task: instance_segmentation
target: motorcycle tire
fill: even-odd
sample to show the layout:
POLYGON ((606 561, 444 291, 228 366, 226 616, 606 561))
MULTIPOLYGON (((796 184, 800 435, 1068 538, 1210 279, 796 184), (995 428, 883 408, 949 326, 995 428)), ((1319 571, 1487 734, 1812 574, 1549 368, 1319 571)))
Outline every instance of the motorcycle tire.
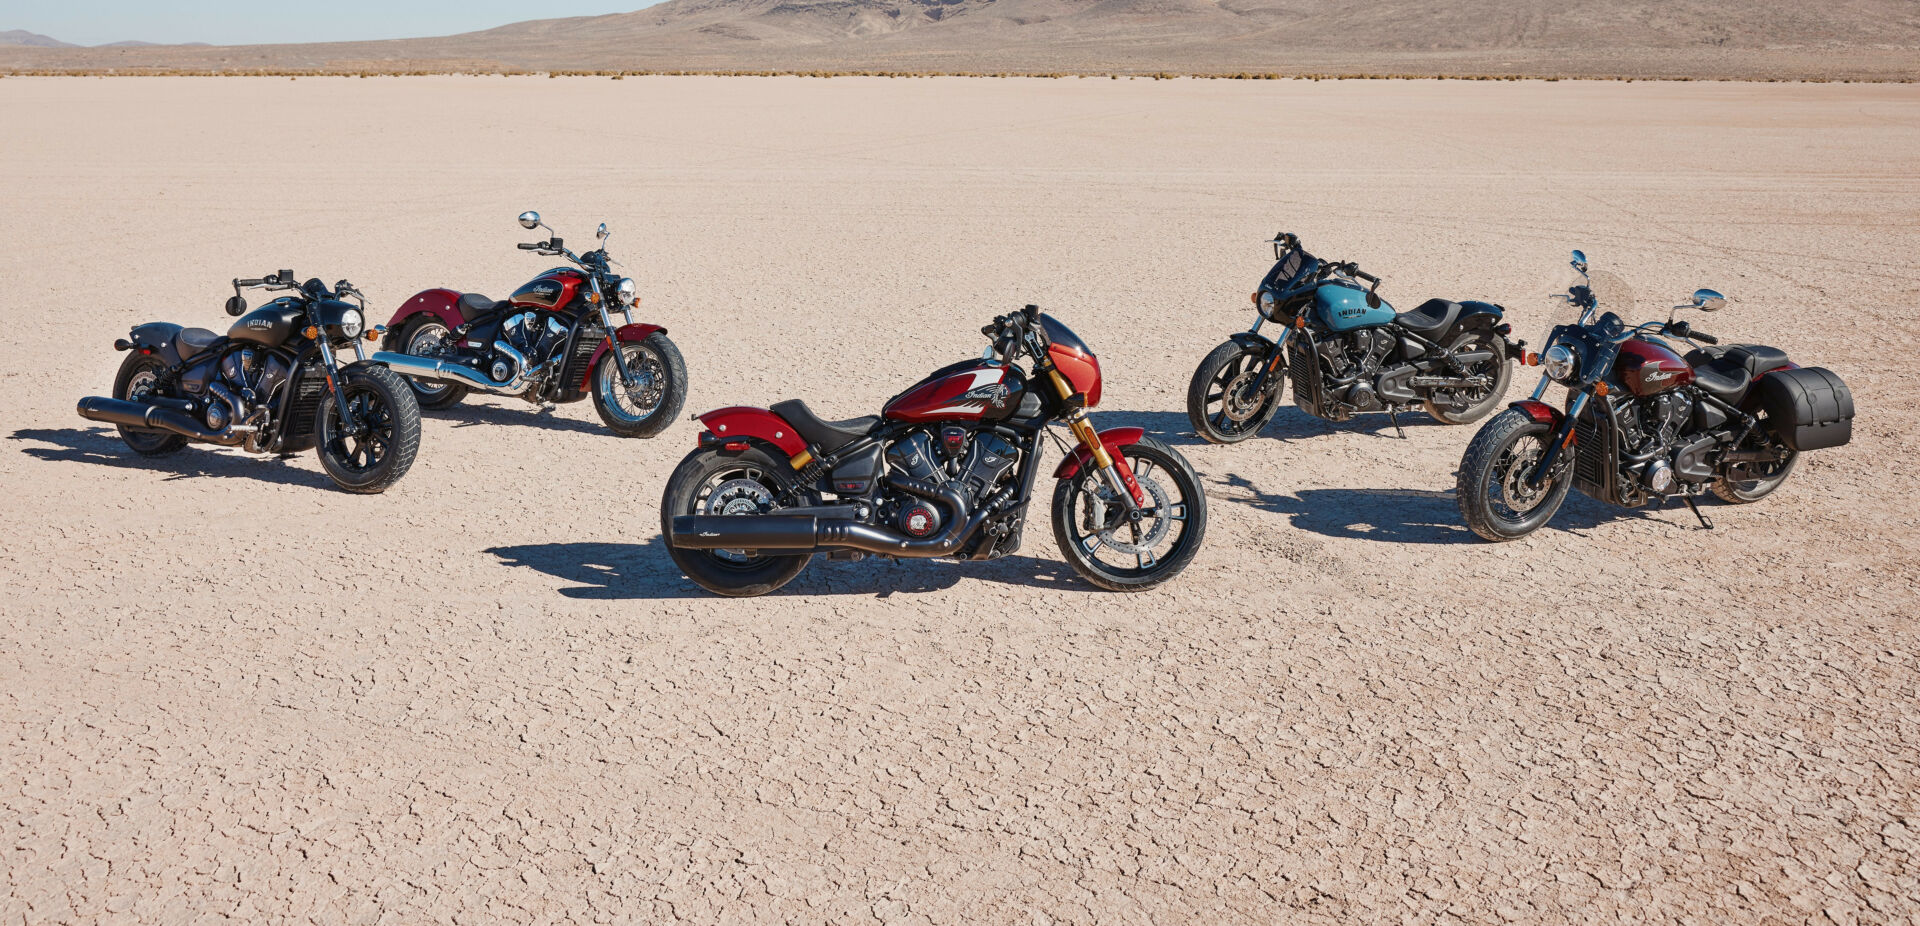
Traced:
POLYGON ((1548 523, 1561 505, 1572 485, 1572 461, 1562 456, 1557 474, 1550 485, 1533 491, 1541 494, 1521 499, 1522 509, 1506 501, 1515 453, 1524 441, 1536 441, 1542 454, 1553 429, 1536 421, 1526 411, 1511 409, 1491 419, 1476 435, 1463 456, 1456 484, 1456 502, 1469 530, 1487 541, 1506 542, 1523 538, 1548 523), (1498 504, 1489 495, 1497 485, 1504 499, 1498 504))
MULTIPOLYGON (((467 386, 448 382, 432 382, 406 378, 414 393, 418 406, 423 410, 442 410, 458 403, 471 391, 467 386)), ((444 336, 448 332, 445 323, 430 315, 421 315, 405 326, 397 347, 400 352, 412 353, 416 340, 425 331, 436 329, 444 336)))
POLYGON ((618 344, 631 369, 638 364, 660 380, 657 403, 639 415, 628 411, 621 401, 612 395, 613 390, 620 389, 619 366, 610 355, 603 357, 592 373, 591 391, 595 408, 605 425, 617 435, 632 438, 650 438, 664 431, 680 413, 687 395, 687 376, 684 361, 676 346, 662 332, 655 332, 638 343, 628 342, 618 344))
MULTIPOLYGON (((742 481, 759 483, 769 497, 780 492, 776 474, 789 465, 758 446, 739 451, 716 449, 694 451, 680 463, 668 480, 660 508, 662 538, 671 538, 671 522, 675 516, 707 514, 700 506, 711 497, 704 494, 742 481)), ((813 554, 750 555, 745 551, 684 549, 672 546, 668 540, 668 555, 687 577, 710 592, 729 597, 751 597, 771 593, 792 581, 808 564, 813 554)))
MULTIPOLYGON (((137 454, 144 456, 163 456, 176 452, 188 443, 186 437, 169 432, 136 428, 120 425, 117 430, 124 443, 137 454)), ((116 376, 112 397, 119 400, 136 401, 130 394, 142 372, 154 374, 165 369, 165 364, 157 358, 134 351, 124 360, 116 376)))
POLYGON ((1262 405, 1248 413, 1246 408, 1230 408, 1229 386, 1257 369, 1262 358, 1256 352, 1235 341, 1228 341, 1219 345, 1204 358, 1192 376, 1187 397, 1187 416, 1198 437, 1215 444, 1237 443, 1255 435, 1276 415, 1285 385, 1284 376, 1271 383, 1262 405), (1237 412, 1244 416, 1237 419, 1232 416, 1237 412))
POLYGON ((1459 409, 1441 405, 1430 398, 1423 400, 1425 411, 1436 420, 1449 425, 1462 425, 1474 423, 1488 416, 1502 402, 1510 385, 1514 369, 1513 360, 1506 355, 1507 344, 1501 337, 1488 331, 1476 330, 1460 335, 1448 346, 1449 350, 1458 352, 1474 341, 1484 341, 1495 354, 1498 370, 1488 395, 1478 402, 1459 409))
MULTIPOLYGON (((1111 591, 1136 592, 1151 589, 1175 577, 1189 565, 1201 547, 1207 523, 1205 496, 1199 476, 1181 454, 1155 439, 1145 438, 1118 451, 1130 463, 1152 502, 1157 501, 1146 483, 1165 477, 1181 495, 1178 503, 1166 498, 1167 507, 1182 509, 1156 517, 1180 524, 1181 533, 1162 557, 1133 553, 1122 546, 1132 537, 1119 535, 1126 527, 1113 516, 1119 505, 1108 502, 1109 491, 1090 463, 1073 476, 1057 481, 1051 510, 1056 544, 1073 569, 1094 586, 1111 591), (1135 555, 1137 564, 1132 568, 1101 560, 1098 554, 1103 547, 1116 550, 1121 556, 1135 555), (1086 522, 1095 514, 1114 520, 1114 525, 1093 525, 1086 522), (1099 506, 1083 507, 1090 493, 1099 497, 1099 506)), ((1160 528, 1148 525, 1149 538, 1160 528)))
POLYGON ((343 490, 357 494, 376 494, 386 491, 406 473, 416 457, 421 434, 420 410, 413 388, 399 375, 384 365, 361 361, 341 369, 338 383, 355 415, 364 424, 364 434, 343 433, 338 400, 330 394, 323 397, 315 416, 315 451, 325 472, 343 490))

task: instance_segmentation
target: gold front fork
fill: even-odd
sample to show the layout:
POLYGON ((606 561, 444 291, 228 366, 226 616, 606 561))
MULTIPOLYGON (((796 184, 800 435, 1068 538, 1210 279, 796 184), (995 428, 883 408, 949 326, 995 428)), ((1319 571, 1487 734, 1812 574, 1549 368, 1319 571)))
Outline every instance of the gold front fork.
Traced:
MULTIPOLYGON (((1130 512, 1139 510, 1142 504, 1135 496, 1135 489, 1129 486, 1130 480, 1123 476, 1086 414, 1084 407, 1072 409, 1064 418, 1072 432, 1092 458, 1095 467, 1114 494, 1130 512)), ((1075 392, 1058 370, 1048 367, 1048 375, 1063 400, 1071 398, 1075 392)))

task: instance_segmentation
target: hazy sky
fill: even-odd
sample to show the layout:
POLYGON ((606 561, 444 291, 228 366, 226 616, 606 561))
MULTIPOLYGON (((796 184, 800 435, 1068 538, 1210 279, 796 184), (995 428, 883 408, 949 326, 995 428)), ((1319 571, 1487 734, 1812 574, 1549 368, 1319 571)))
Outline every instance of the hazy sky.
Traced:
POLYGON ((550 0, 538 3, 497 0, 0 0, 0 30, 23 29, 70 43, 90 45, 129 40, 171 43, 199 41, 217 44, 241 44, 390 38, 453 34, 527 20, 624 12, 653 5, 658 0, 550 0))

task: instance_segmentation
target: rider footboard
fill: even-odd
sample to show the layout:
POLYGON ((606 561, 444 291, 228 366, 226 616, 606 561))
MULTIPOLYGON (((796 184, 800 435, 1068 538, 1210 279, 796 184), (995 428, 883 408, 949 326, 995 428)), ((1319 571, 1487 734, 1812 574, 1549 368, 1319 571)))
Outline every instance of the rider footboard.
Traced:
POLYGON ((1814 367, 1776 371, 1763 376, 1757 386, 1760 406, 1765 410, 1769 427, 1782 443, 1797 452, 1825 449, 1843 445, 1850 441, 1855 407, 1850 390, 1838 376, 1825 368, 1814 367))

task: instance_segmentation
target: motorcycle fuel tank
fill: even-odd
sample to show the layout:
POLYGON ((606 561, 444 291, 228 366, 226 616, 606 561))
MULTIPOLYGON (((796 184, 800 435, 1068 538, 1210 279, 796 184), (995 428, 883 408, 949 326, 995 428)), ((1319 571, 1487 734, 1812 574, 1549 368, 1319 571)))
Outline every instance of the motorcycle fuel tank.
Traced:
POLYGON ((1633 338, 1623 343, 1614 367, 1621 381, 1634 395, 1642 397, 1649 396, 1693 382, 1695 376, 1692 367, 1678 354, 1656 343, 1639 338, 1633 338))
POLYGON ((290 300, 283 299, 274 301, 243 316, 232 325, 227 336, 232 339, 246 341, 270 347, 278 346, 289 340, 297 325, 302 322, 304 313, 301 308, 290 300))
POLYGON ((1367 291, 1358 287, 1342 283, 1330 283, 1321 286, 1315 291, 1314 309, 1321 324, 1328 330, 1342 332, 1359 328, 1389 324, 1395 317, 1396 311, 1382 298, 1376 308, 1367 303, 1367 291))
POLYGON ((516 307, 553 309, 567 306, 573 299, 585 280, 584 275, 577 271, 566 268, 556 268, 540 275, 514 291, 509 298, 509 302, 516 307))
POLYGON ((1004 365, 984 360, 971 360, 942 368, 887 403, 883 410, 885 418, 906 422, 1001 420, 1008 417, 1018 408, 1025 384, 1004 365))

